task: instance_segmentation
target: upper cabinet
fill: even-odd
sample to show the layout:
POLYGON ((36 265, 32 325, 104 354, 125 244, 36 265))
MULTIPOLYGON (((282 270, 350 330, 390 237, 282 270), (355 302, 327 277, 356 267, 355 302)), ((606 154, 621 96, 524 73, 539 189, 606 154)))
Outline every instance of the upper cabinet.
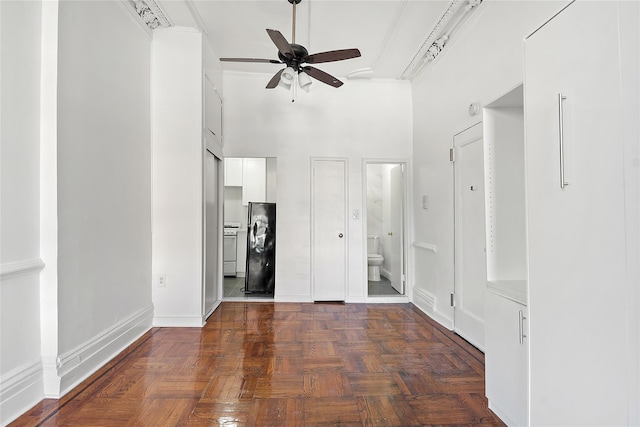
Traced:
POLYGON ((242 203, 244 205, 248 205, 248 202, 266 202, 266 158, 243 158, 243 180, 242 203))
POLYGON ((243 158, 224 158, 224 185, 227 186, 242 187, 243 183, 243 158))
POLYGON ((630 361, 627 323, 631 314, 625 302, 629 297, 626 273, 624 150, 621 87, 621 45, 630 40, 621 40, 618 26, 620 2, 575 1, 525 40, 525 158, 527 222, 530 355, 530 425, 627 425, 629 410, 627 406, 633 399, 627 386, 630 361))
POLYGON ((250 202, 263 202, 267 201, 267 159, 263 158, 224 158, 224 185, 228 187, 242 187, 242 204, 246 206, 250 202))

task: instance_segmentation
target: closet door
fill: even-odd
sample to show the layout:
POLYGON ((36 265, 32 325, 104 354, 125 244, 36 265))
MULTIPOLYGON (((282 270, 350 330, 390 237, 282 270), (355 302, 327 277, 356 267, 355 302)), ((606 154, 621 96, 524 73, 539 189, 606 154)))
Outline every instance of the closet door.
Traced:
POLYGON ((312 159, 312 204, 311 208, 312 214, 312 296, 314 301, 345 301, 347 284, 347 217, 346 213, 347 201, 347 161, 343 159, 312 159))
POLYGON ((525 45, 526 186, 527 190, 530 340, 530 425, 626 425, 627 415, 625 304, 625 233, 622 141, 620 135, 620 92, 617 20, 617 3, 576 1, 526 39, 525 45))

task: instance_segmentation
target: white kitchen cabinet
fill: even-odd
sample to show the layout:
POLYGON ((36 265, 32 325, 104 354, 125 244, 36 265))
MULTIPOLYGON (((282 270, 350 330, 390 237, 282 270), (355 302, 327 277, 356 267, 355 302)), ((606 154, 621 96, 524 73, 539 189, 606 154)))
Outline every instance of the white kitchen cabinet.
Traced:
POLYGON ((242 171, 242 205, 248 205, 248 202, 266 202, 266 158, 243 158, 242 171))
POLYGON ((620 49, 617 2, 576 1, 527 38, 525 44, 525 92, 527 216, 530 355, 530 425, 627 425, 630 394, 628 385, 628 339, 627 335, 625 239, 624 147, 621 132, 620 49))
POLYGON ((240 187, 243 186, 243 158, 224 158, 224 186, 236 186, 240 187))
POLYGON ((511 286, 507 287, 493 286, 490 282, 485 300, 486 304, 485 327, 485 342, 487 350, 485 358, 486 393, 490 409, 494 412, 509 426, 526 426, 528 414, 528 369, 527 308, 522 297, 526 295, 524 287, 511 286))

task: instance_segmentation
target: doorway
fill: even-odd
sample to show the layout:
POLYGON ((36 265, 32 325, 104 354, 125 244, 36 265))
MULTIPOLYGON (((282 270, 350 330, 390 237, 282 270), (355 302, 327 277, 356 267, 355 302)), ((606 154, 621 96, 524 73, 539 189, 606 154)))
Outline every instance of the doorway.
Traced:
POLYGON ((406 201, 406 162, 365 161, 366 205, 366 256, 367 296, 372 297, 406 296, 406 233, 405 229, 406 201))
MULTIPOLYGON (((246 286, 247 276, 248 232, 249 224, 250 206, 258 204, 276 203, 277 182, 276 178, 277 170, 277 159, 273 157, 224 157, 224 240, 223 251, 224 265, 223 300, 265 299, 273 301, 274 289, 270 287, 269 292, 248 292, 246 286)), ((275 261, 275 256, 270 257, 275 261)))

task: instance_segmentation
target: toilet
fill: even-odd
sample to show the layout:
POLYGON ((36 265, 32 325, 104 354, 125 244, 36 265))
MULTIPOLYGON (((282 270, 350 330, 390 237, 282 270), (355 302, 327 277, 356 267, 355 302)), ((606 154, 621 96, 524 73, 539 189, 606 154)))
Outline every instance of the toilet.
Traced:
POLYGON ((380 253, 379 255, 380 247, 380 241, 379 236, 375 235, 368 235, 367 238, 367 251, 368 273, 368 281, 380 281, 380 266, 383 264, 384 258, 380 253))

